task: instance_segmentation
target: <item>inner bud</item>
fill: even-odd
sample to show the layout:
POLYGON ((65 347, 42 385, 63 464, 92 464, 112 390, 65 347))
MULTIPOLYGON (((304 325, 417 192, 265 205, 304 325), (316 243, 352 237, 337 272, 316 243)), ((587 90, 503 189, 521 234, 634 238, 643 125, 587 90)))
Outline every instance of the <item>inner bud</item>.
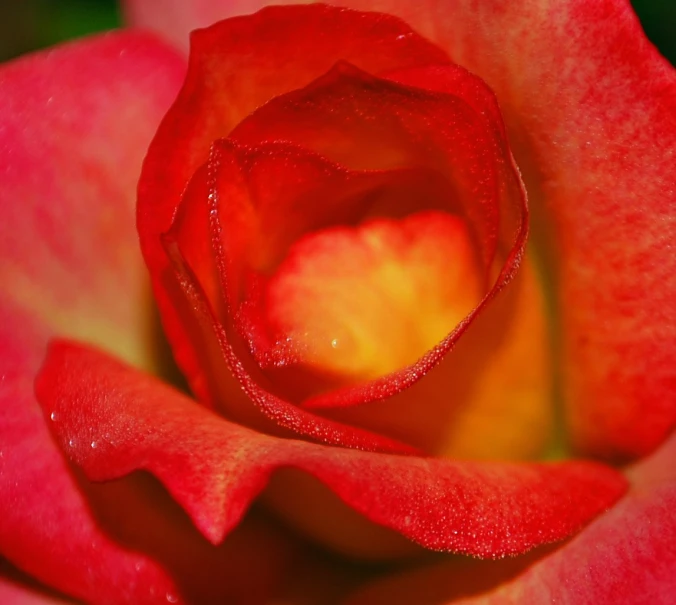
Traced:
POLYGON ((462 219, 441 211, 424 211, 400 219, 374 218, 355 227, 332 227, 307 234, 295 242, 267 285, 265 306, 268 325, 280 346, 293 353, 288 358, 326 374, 353 380, 368 380, 384 375, 411 364, 436 345, 478 304, 483 292, 483 274, 477 265, 474 247, 462 219))

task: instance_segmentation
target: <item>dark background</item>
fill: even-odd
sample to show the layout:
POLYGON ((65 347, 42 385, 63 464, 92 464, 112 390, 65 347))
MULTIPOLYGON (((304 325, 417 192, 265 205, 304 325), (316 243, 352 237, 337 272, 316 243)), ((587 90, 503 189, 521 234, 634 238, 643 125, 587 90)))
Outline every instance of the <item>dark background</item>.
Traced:
MULTIPOLYGON (((81 36, 89 33, 113 28, 121 25, 121 18, 115 0, 0 0, 0 62, 31 50, 52 45, 60 41, 81 36)), ((648 36, 671 62, 676 66, 676 0, 633 0, 633 4, 648 36)))

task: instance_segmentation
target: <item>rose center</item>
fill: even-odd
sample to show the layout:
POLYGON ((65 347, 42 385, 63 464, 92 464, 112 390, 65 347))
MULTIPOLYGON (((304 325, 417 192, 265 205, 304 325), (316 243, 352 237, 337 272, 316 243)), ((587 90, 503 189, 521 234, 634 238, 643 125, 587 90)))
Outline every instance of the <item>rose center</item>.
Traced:
POLYGON ((292 350, 295 360, 324 373, 354 380, 367 380, 389 373, 412 363, 437 344, 478 304, 482 291, 482 278, 476 262, 474 249, 465 224, 458 217, 439 211, 424 211, 402 219, 380 218, 370 220, 355 227, 333 227, 307 234, 294 243, 267 285, 265 306, 268 324, 280 347, 292 350))

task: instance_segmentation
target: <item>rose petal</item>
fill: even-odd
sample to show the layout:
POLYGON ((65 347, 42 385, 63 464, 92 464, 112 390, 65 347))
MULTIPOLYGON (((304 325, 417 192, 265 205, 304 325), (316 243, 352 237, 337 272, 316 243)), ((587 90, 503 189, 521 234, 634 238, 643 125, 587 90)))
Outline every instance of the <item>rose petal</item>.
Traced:
MULTIPOLYGON (((1 442, 0 457, 0 508, 4 522, 0 526, 0 549, 12 562, 49 585, 91 603, 149 603, 183 602, 196 598, 202 602, 217 602, 243 594, 251 594, 255 583, 262 603, 279 581, 279 574, 291 553, 283 541, 267 528, 243 527, 240 537, 218 549, 212 547, 198 535, 179 512, 172 509, 164 494, 154 496, 134 480, 108 486, 92 486, 72 473, 52 439, 33 394, 33 378, 40 362, 51 330, 24 313, 1 303, 0 310, 5 321, 0 336, 0 349, 4 361, 0 411, 1 442), (232 573, 230 582, 223 583, 224 574, 232 573), (12 329, 21 325, 20 333, 12 329)), ((54 415, 52 422, 58 422, 58 415, 54 415)))
POLYGON ((161 490, 149 489, 146 481, 135 478, 104 486, 93 486, 70 469, 52 439, 34 396, 33 380, 46 349, 47 340, 56 333, 70 334, 102 344, 135 363, 152 366, 152 319, 148 287, 133 228, 134 190, 144 148, 178 86, 185 67, 180 57, 148 35, 124 33, 98 37, 15 61, 0 70, 0 105, 3 111, 0 152, 4 181, 0 201, 0 263, 3 285, 0 295, 0 354, 3 364, 0 380, 0 551, 17 566, 55 588, 91 603, 113 603, 221 602, 250 596, 264 602, 291 552, 280 537, 266 527, 249 524, 231 544, 214 549, 192 527, 161 490))
MULTIPOLYGON (((62 589, 80 596, 94 596, 102 585, 115 594, 112 578, 88 577, 82 570, 98 557, 142 590, 163 575, 156 567, 139 575, 133 565, 141 559, 110 542, 96 525, 84 499, 49 436, 34 399, 32 381, 49 339, 56 329, 102 343, 137 363, 147 360, 150 314, 142 263, 134 245, 133 218, 134 181, 141 159, 142 150, 182 71, 180 59, 148 37, 127 33, 102 37, 19 60, 2 67, 0 93, 4 117, 0 155, 3 173, 0 267, 3 275, 1 348, 3 361, 1 421, 3 483, 0 491, 3 521, 0 541, 3 553, 19 566, 62 589)), ((163 578, 168 589, 174 585, 163 578)))
MULTIPOLYGON (((457 68, 449 67, 449 82, 460 82, 461 97, 433 94, 379 80, 344 63, 304 88, 275 98, 238 125, 229 138, 213 146, 206 175, 201 168, 191 183, 169 234, 177 241, 180 252, 219 316, 220 291, 213 283, 213 261, 203 242, 227 240, 215 259, 223 266, 224 291, 229 299, 238 297, 246 238, 253 227, 271 219, 264 214, 276 205, 265 201, 265 195, 282 193, 276 204, 283 204, 288 183, 291 194, 302 195, 311 181, 330 181, 329 174, 335 172, 347 183, 347 171, 293 146, 299 143, 344 162, 386 170, 401 170, 411 163, 414 169, 427 164, 454 183, 455 201, 468 216, 476 238, 481 241, 484 260, 497 279, 470 318, 481 311, 512 276, 522 254, 526 225, 525 199, 505 141, 493 98, 481 83, 457 68), (217 231, 209 234, 207 218, 196 220, 195 214, 207 217, 203 200, 210 184, 211 217, 218 211, 217 231), (490 103, 487 115, 477 112, 467 101, 488 94, 490 103), (259 203, 263 217, 246 218, 259 203), (491 267, 496 248, 503 266, 491 267), (268 141, 292 141, 293 145, 273 144, 268 141), (345 145, 334 145, 335 138, 345 141, 345 145), (274 179, 275 187, 270 191, 269 179, 274 179), (445 128, 429 127, 440 122, 445 128), (282 167, 283 176, 273 177, 282 167)), ((467 319, 418 362, 394 374, 325 395, 347 405, 387 397, 412 384, 434 366, 453 345, 469 323, 467 319)), ((252 362, 247 364, 248 346, 235 340, 224 319, 230 369, 240 377, 247 393, 267 415, 298 431, 301 423, 289 419, 309 416, 279 399, 252 362)), ((194 350, 201 352, 200 379, 193 382, 219 394, 232 418, 274 433, 247 410, 239 389, 233 389, 229 376, 217 363, 219 355, 211 337, 196 326, 189 331, 194 350)), ((316 417, 301 433, 317 435, 317 426, 333 424, 332 429, 321 429, 322 438, 336 444, 338 426, 316 417)), ((173 294, 184 321, 190 321, 197 301, 181 301, 181 293, 173 294)), ((189 279, 174 257, 179 284, 189 279)), ((262 251, 253 233, 249 253, 262 251)), ((383 450, 360 440, 361 448, 383 450)), ((440 73, 417 74, 419 78, 439 77, 440 73)), ((239 318, 240 310, 235 306, 228 315, 239 318)), ((278 221, 284 226, 290 219, 283 213, 278 221)), ((240 339, 251 339, 240 331, 240 339)))
POLYGON ((149 37, 130 33, 106 36, 20 59, 3 66, 0 72, 0 104, 3 114, 0 151, 3 180, 1 203, 0 272, 3 278, 2 299, 27 311, 53 328, 101 343, 140 364, 151 356, 153 322, 147 277, 139 253, 133 222, 134 194, 144 148, 181 77, 183 66, 181 58, 149 37), (120 332, 120 324, 129 328, 120 332))
POLYGON ((199 329, 191 319, 160 242, 160 236, 169 230, 185 187, 199 167, 207 161, 212 141, 227 135, 237 123, 257 107, 276 95, 303 86, 328 70, 339 60, 349 60, 359 67, 377 74, 399 68, 448 63, 444 53, 415 34, 399 20, 385 16, 362 14, 326 7, 308 11, 302 8, 277 7, 268 9, 251 19, 234 20, 197 33, 193 37, 194 52, 185 86, 170 113, 163 122, 149 151, 139 189, 138 224, 144 256, 153 276, 155 292, 166 329, 178 362, 199 398, 206 401, 215 399, 203 371, 209 364, 195 342, 199 329))
POLYGON ((499 604, 522 603, 526 605, 544 603, 604 604, 609 603, 669 603, 676 592, 676 577, 673 573, 673 563, 676 557, 676 521, 672 513, 676 504, 676 474, 673 463, 676 452, 676 436, 672 436, 657 452, 626 472, 631 483, 630 490, 612 509, 595 520, 579 535, 553 553, 528 566, 522 566, 523 573, 512 563, 448 564, 431 569, 405 573, 363 589, 348 601, 349 605, 408 605, 413 600, 421 605, 464 604, 499 604), (501 567, 504 574, 519 576, 487 593, 486 579, 501 567), (476 582, 466 580, 471 575, 476 582))
POLYGON ((439 40, 457 61, 484 78, 497 93, 514 141, 517 159, 524 172, 533 207, 545 203, 544 220, 550 224, 545 235, 559 266, 559 305, 562 318, 564 385, 573 442, 585 452, 613 457, 632 457, 648 453, 664 439, 676 422, 676 294, 676 281, 672 279, 673 255, 665 254, 665 243, 676 239, 676 214, 673 209, 676 173, 673 157, 676 152, 676 71, 650 46, 628 2, 613 0, 592 4, 577 0, 531 13, 523 3, 506 3, 497 20, 471 5, 454 4, 449 14, 435 16, 442 25, 433 39, 439 40), (502 53, 504 48, 519 48, 518 54, 502 53), (563 56, 569 68, 561 69, 563 56))
MULTIPOLYGON (((655 449, 676 423, 676 314, 673 257, 666 246, 676 238, 674 212, 676 129, 676 76, 673 68, 659 55, 645 37, 629 3, 624 0, 578 1, 540 5, 518 2, 411 2, 407 0, 381 0, 369 3, 367 8, 395 14, 450 52, 453 59, 485 79, 498 95, 537 216, 547 225, 540 237, 559 265, 559 304, 563 319, 565 385, 569 421, 576 445, 585 452, 620 458, 639 456, 655 449)), ((157 28, 183 46, 188 29, 243 12, 253 12, 268 3, 257 0, 243 1, 207 0, 191 3, 163 2, 157 28)), ((127 0, 127 11, 133 22, 153 26, 159 12, 156 3, 127 0)), ((337 0, 334 4, 363 8, 361 0, 337 0)))
POLYGON ((463 460, 534 460, 542 457, 547 447, 555 447, 554 410, 550 400, 552 391, 548 334, 543 297, 533 264, 526 258, 514 280, 473 322, 453 349, 424 379, 388 399, 333 410, 325 414, 332 419, 402 440, 429 454, 463 460))
MULTIPOLYGON (((348 168, 390 170, 409 166, 434 168, 452 184, 453 195, 477 240, 489 273, 497 249, 495 276, 482 302, 434 348, 416 363, 399 371, 369 382, 329 393, 326 397, 354 403, 392 396, 426 374, 452 347, 472 320, 511 279, 523 254, 527 225, 527 213, 524 196, 505 141, 500 138, 502 123, 493 124, 493 115, 475 112, 462 96, 429 94, 416 88, 401 87, 372 77, 346 64, 342 63, 306 87, 277 97, 256 111, 233 130, 228 139, 254 148, 268 141, 285 141, 311 150, 348 168)), ((211 160, 217 167, 212 206, 222 224, 221 211, 227 197, 218 190, 229 183, 228 173, 220 176, 222 149, 215 149, 211 160)), ((227 284, 227 264, 222 261, 224 279, 227 284)))
POLYGON ((51 425, 60 444, 89 477, 98 480, 122 476, 140 467, 154 473, 187 511, 199 529, 215 543, 234 527, 275 468, 292 466, 316 476, 350 506, 377 524, 388 526, 428 548, 491 557, 521 553, 537 545, 558 540, 578 530, 588 520, 611 505, 624 492, 625 482, 612 468, 584 461, 555 464, 524 464, 463 462, 369 453, 271 437, 227 422, 160 382, 91 348, 67 342, 54 343, 36 385, 38 396, 47 415, 54 413, 60 420, 51 425))

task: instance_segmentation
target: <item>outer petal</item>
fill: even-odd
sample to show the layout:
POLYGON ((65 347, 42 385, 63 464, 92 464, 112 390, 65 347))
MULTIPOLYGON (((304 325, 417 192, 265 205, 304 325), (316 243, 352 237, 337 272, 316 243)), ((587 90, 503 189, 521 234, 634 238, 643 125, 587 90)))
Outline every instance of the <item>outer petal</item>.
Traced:
POLYGON ((158 476, 204 534, 216 543, 237 523, 251 500, 262 490, 273 470, 288 465, 312 474, 332 489, 345 503, 378 524, 388 526, 428 548, 493 557, 521 553, 537 545, 558 540, 577 530, 585 521, 608 507, 625 489, 624 481, 609 467, 581 461, 551 464, 468 463, 362 452, 273 437, 254 432, 221 419, 160 382, 90 348, 61 341, 51 346, 48 359, 37 381, 37 392, 46 414, 56 414, 58 420, 52 426, 61 445, 92 479, 102 480, 121 476, 141 467, 158 476))
POLYGON ((4 117, 0 134, 0 163, 3 183, 0 201, 0 318, 0 549, 5 557, 42 581, 89 603, 164 603, 193 598, 206 602, 240 598, 240 582, 216 583, 228 571, 246 581, 252 560, 262 575, 256 583, 264 592, 276 578, 281 545, 279 538, 255 527, 241 531, 253 550, 262 542, 263 550, 246 554, 241 567, 232 566, 232 548, 240 561, 243 553, 236 543, 216 550, 200 537, 162 491, 136 479, 95 487, 71 471, 52 439, 34 396, 33 379, 45 353, 47 340, 56 333, 69 334, 105 345, 132 362, 152 367, 153 325, 149 290, 133 227, 134 188, 144 150, 160 117, 178 87, 185 67, 181 58, 149 36, 129 32, 96 38, 22 59, 0 70, 0 104, 4 117))
POLYGON ((676 453, 676 436, 672 436, 656 453, 627 472, 631 485, 630 491, 608 512, 589 525, 584 532, 556 551, 518 574, 519 568, 508 562, 444 565, 434 569, 422 570, 390 579, 365 589, 348 601, 350 605, 407 605, 414 601, 421 605, 463 604, 481 605, 564 603, 587 605, 614 603, 638 604, 643 603, 671 603, 676 592, 676 577, 673 572, 673 563, 676 558, 676 521, 672 513, 676 505, 676 474, 673 463, 676 453), (513 575, 517 577, 486 594, 486 579, 494 576, 497 582, 513 575))
MULTIPOLYGON (((666 245, 676 237, 674 210, 676 134, 676 77, 673 69, 646 40, 628 2, 622 0, 516 3, 508 0, 411 3, 406 0, 381 0, 368 3, 368 9, 394 13, 449 51, 453 59, 485 79, 497 94, 516 145, 517 161, 524 171, 532 203, 539 206, 547 233, 542 240, 553 239, 551 256, 558 259, 559 305, 563 319, 564 369, 569 421, 576 446, 587 452, 614 457, 630 457, 648 453, 664 439, 676 421, 676 285, 673 262, 666 245)), ((262 7, 266 2, 197 1, 188 10, 183 3, 162 3, 163 19, 158 27, 178 41, 185 40, 185 29, 262 7)), ((131 18, 151 25, 156 15, 152 4, 127 2, 131 18)), ((363 8, 361 0, 340 0, 337 4, 363 8)))
MULTIPOLYGON (((55 330, 104 344, 135 363, 143 363, 153 356, 155 325, 147 277, 140 257, 133 221, 134 193, 144 149, 160 116, 177 88, 184 68, 181 58, 149 36, 131 33, 105 36, 32 56, 4 65, 0 73, 0 105, 3 114, 0 135, 0 164, 2 172, 0 239, 0 272, 3 284, 0 300, 18 308, 55 330)), ((15 324, 10 331, 21 330, 15 324)))

